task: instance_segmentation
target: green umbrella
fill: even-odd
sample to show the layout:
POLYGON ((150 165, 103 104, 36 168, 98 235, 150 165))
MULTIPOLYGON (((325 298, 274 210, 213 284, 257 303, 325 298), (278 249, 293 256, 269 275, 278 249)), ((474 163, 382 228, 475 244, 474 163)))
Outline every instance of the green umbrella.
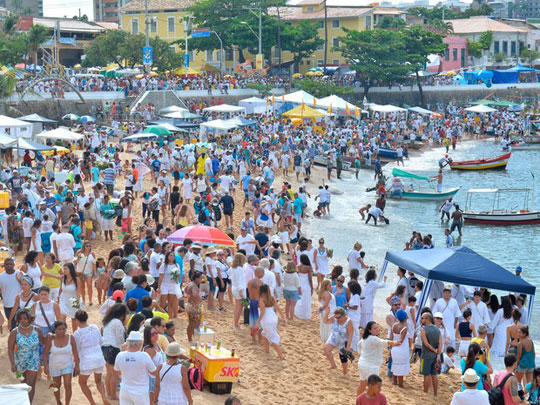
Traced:
POLYGON ((150 125, 152 126, 148 126, 141 132, 146 133, 151 133, 157 135, 170 135, 171 131, 166 128, 163 127, 158 125, 150 125))
POLYGON ((67 114, 62 117, 62 120, 71 121, 76 121, 80 120, 80 117, 78 115, 74 114, 67 114))

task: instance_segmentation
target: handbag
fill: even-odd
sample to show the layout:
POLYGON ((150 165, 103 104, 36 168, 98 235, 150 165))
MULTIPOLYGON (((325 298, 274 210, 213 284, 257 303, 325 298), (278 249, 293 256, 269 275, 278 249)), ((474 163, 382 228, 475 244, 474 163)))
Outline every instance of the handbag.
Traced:
POLYGON ((47 326, 49 330, 49 331, 54 333, 54 327, 52 327, 45 313, 43 306, 44 305, 40 302, 39 304, 41 312, 46 322, 47 326))

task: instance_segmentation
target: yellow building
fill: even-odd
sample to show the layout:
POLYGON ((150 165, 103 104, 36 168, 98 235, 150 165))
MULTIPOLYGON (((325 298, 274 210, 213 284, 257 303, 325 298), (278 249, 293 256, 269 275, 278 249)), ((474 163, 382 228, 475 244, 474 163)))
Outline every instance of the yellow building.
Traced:
MULTIPOLYGON (((344 36, 343 28, 358 30, 373 29, 381 18, 388 16, 405 19, 405 11, 392 8, 365 6, 339 6, 329 5, 327 9, 328 33, 328 51, 327 64, 332 67, 346 64, 345 58, 338 52, 331 51, 333 47, 339 44, 339 37, 344 36)), ((162 39, 172 42, 181 39, 185 39, 185 29, 189 21, 189 14, 186 10, 197 0, 148 0, 149 31, 151 36, 158 36, 162 39)), ((304 0, 295 6, 280 7, 279 11, 282 22, 292 24, 305 20, 310 20, 319 25, 319 37, 324 40, 325 36, 324 0, 304 0)), ((134 34, 145 33, 145 0, 133 0, 120 9, 120 15, 121 29, 134 34)), ((194 52, 190 50, 188 41, 188 47, 190 58, 190 66, 197 69, 207 64, 219 68, 221 56, 219 39, 211 32, 210 37, 215 38, 216 46, 214 50, 202 52, 194 52)), ((300 72, 303 73, 313 67, 322 66, 324 62, 324 44, 309 57, 300 62, 300 72)), ((223 72, 233 72, 239 59, 239 50, 224 50, 223 72)), ((291 67, 292 56, 290 52, 282 52, 282 65, 291 67)), ((279 50, 275 47, 272 52, 271 66, 277 66, 279 58, 279 50)), ((245 56, 255 64, 255 56, 244 51, 245 56)), ((174 45, 178 52, 184 52, 178 45, 174 45)), ((272 15, 277 16, 276 10, 269 10, 272 15)))
MULTIPOLYGON (((384 16, 389 16, 405 20, 406 12, 395 8, 364 6, 343 6, 327 5, 327 12, 328 33, 327 66, 339 66, 348 63, 340 53, 333 51, 333 47, 339 45, 339 38, 345 35, 343 28, 360 31, 373 29, 384 16)), ((314 22, 318 25, 319 38, 325 40, 325 23, 324 0, 304 0, 295 6, 281 7, 279 11, 281 20, 287 23, 293 24, 307 20, 314 22)), ((324 65, 324 43, 309 57, 300 62, 299 70, 302 74, 311 68, 324 65)), ((292 54, 288 52, 282 52, 282 61, 292 61, 292 54)), ((278 64, 278 52, 276 48, 272 54, 272 65, 278 64)), ((271 14, 278 16, 275 8, 271 14)))

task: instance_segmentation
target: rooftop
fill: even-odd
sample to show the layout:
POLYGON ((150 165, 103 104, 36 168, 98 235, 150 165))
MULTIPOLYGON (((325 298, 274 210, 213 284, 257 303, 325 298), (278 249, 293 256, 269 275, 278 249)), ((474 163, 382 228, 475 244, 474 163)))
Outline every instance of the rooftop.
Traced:
MULTIPOLYGON (((324 9, 311 12, 303 12, 302 7, 280 7, 280 15, 282 20, 313 20, 324 19, 324 9)), ((356 8, 336 7, 327 7, 327 18, 349 18, 362 16, 375 9, 372 7, 360 7, 356 8)), ((273 15, 277 14, 275 9, 269 8, 269 14, 273 15)))
POLYGON ((482 16, 477 16, 466 19, 446 20, 452 24, 454 34, 464 34, 483 33, 488 31, 496 32, 519 33, 517 32, 526 33, 530 31, 528 29, 509 25, 499 21, 482 16))
MULTIPOLYGON (((112 28, 108 28, 93 22, 85 22, 70 18, 44 17, 21 17, 21 18, 18 24, 18 29, 22 31, 28 30, 32 24, 45 26, 45 27, 53 31, 58 21, 59 25, 60 31, 87 33, 98 33, 112 28)), ((116 28, 117 29, 119 25, 115 24, 116 28)))
MULTIPOLYGON (((192 6, 198 1, 196 0, 148 0, 148 7, 149 11, 174 10, 182 10, 192 6)), ((145 11, 145 0, 133 0, 125 6, 119 8, 119 11, 124 12, 130 12, 145 11)))

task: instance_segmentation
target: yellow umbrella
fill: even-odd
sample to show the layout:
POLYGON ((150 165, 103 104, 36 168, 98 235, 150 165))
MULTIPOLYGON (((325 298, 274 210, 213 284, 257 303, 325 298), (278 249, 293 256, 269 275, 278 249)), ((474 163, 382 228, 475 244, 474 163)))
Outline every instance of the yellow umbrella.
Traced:
POLYGON ((310 71, 305 75, 312 76, 322 76, 324 75, 323 72, 317 71, 310 71))
POLYGON ((56 153, 58 155, 64 155, 71 152, 70 151, 70 150, 64 147, 60 146, 54 145, 54 151, 52 150, 42 151, 41 154, 45 156, 47 156, 52 155, 56 153))
POLYGON ((303 104, 302 105, 284 113, 283 115, 284 115, 290 118, 314 118, 326 116, 325 115, 324 113, 303 104))
POLYGON ((200 73, 194 69, 193 68, 189 68, 181 67, 183 68, 176 69, 174 72, 175 74, 180 75, 200 75, 200 73))
POLYGON ((299 73, 295 73, 294 75, 293 73, 293 78, 301 78, 302 76, 303 75, 299 73))

